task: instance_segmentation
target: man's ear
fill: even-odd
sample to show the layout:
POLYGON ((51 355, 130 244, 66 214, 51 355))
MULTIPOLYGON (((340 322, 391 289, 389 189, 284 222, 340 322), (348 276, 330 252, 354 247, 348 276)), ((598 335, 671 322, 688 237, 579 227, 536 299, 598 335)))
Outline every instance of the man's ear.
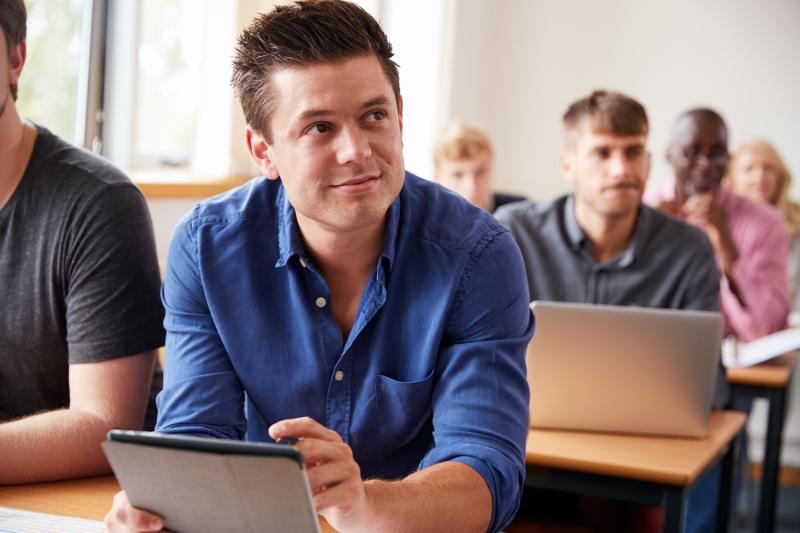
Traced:
POLYGON ((15 46, 10 58, 9 65, 10 68, 9 73, 9 84, 12 85, 17 84, 21 75, 26 59, 26 41, 24 40, 15 46))
POLYGON ((275 181, 279 176, 279 172, 273 156, 274 151, 263 135, 254 129, 249 125, 246 126, 246 144, 251 157, 258 167, 263 176, 275 181))
POLYGON ((562 174, 565 180, 570 184, 574 184, 574 175, 573 171, 574 165, 574 152, 567 150, 563 150, 560 155, 559 166, 562 174))
POLYGON ((401 136, 401 142, 402 144, 403 122, 403 100, 401 95, 398 99, 397 103, 398 107, 398 115, 399 125, 401 136))

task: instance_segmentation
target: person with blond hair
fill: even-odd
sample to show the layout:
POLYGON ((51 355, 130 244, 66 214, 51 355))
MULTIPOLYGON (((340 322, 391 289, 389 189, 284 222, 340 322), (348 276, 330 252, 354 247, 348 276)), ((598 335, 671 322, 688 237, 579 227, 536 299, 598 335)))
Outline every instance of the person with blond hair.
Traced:
POLYGON ((479 128, 458 120, 453 120, 439 132, 434 149, 434 161, 435 167, 434 180, 443 186, 455 192, 473 204, 489 212, 493 212, 502 205, 524 200, 524 197, 491 192, 494 179, 493 166, 494 154, 490 140, 487 134, 479 128))
POLYGON ((789 240, 789 252, 787 272, 791 297, 791 309, 800 311, 800 204, 789 200, 789 190, 792 180, 791 173, 776 149, 769 142, 762 140, 750 140, 741 144, 733 154, 730 166, 725 177, 725 183, 732 188, 734 192, 758 202, 762 202, 774 206, 779 212, 784 222, 787 236, 789 240))

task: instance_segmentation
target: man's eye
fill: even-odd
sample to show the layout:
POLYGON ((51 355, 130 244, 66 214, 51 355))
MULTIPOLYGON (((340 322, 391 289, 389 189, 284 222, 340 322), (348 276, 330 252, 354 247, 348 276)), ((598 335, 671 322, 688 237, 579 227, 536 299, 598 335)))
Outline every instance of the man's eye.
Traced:
POLYGON ((610 151, 607 149, 597 149, 595 152, 596 156, 601 159, 607 159, 610 155, 610 151))
POLYGON ((311 126, 306 132, 308 134, 313 134, 311 135, 319 134, 323 134, 329 132, 331 128, 328 124, 322 123, 316 123, 311 126))
POLYGON ((382 120, 386 118, 386 114, 384 111, 376 110, 378 111, 373 111, 367 114, 366 119, 368 121, 377 121, 382 120))
POLYGON ((637 159, 643 154, 643 149, 640 147, 632 147, 627 150, 627 154, 628 158, 632 160, 637 159))

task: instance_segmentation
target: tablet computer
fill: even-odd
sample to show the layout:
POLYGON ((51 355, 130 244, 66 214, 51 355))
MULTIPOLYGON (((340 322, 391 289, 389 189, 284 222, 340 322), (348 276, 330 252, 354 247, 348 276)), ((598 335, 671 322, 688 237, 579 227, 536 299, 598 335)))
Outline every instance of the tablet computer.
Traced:
POLYGON ((102 446, 116 477, 134 506, 163 516, 166 529, 181 532, 281 532, 290 531, 319 533, 319 525, 312 498, 302 454, 290 445, 247 442, 199 437, 112 429, 102 446))

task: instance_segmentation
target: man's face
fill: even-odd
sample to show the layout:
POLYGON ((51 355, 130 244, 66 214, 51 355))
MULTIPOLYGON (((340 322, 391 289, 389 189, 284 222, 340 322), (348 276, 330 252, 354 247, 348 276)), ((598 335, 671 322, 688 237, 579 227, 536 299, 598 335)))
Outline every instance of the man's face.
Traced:
POLYGON ((572 146, 562 153, 561 162, 562 172, 575 189, 576 209, 588 210, 599 216, 613 218, 628 215, 638 209, 649 172, 650 162, 650 154, 645 150, 646 134, 620 137, 606 132, 591 131, 588 126, 583 126, 577 134, 572 146))
POLYGON ((668 160, 674 168, 678 185, 687 196, 697 193, 705 193, 715 190, 719 185, 724 175, 729 160, 727 127, 718 120, 704 115, 688 115, 680 120, 676 125, 668 155, 668 160))
POLYGON ((436 173, 436 181, 442 185, 454 191, 473 204, 485 210, 490 210, 492 206, 492 193, 491 195, 493 177, 492 164, 492 157, 488 150, 481 150, 473 158, 453 160, 443 159, 438 162, 436 173))
POLYGON ((398 107, 394 92, 376 57, 371 55, 348 59, 342 62, 285 68, 274 73, 271 83, 277 98, 270 124, 273 142, 269 143, 256 132, 248 129, 248 143, 251 153, 265 175, 271 179, 281 178, 302 228, 314 224, 326 230, 351 231, 382 222, 389 207, 401 190, 404 179, 404 163, 402 153, 402 109, 398 107))

